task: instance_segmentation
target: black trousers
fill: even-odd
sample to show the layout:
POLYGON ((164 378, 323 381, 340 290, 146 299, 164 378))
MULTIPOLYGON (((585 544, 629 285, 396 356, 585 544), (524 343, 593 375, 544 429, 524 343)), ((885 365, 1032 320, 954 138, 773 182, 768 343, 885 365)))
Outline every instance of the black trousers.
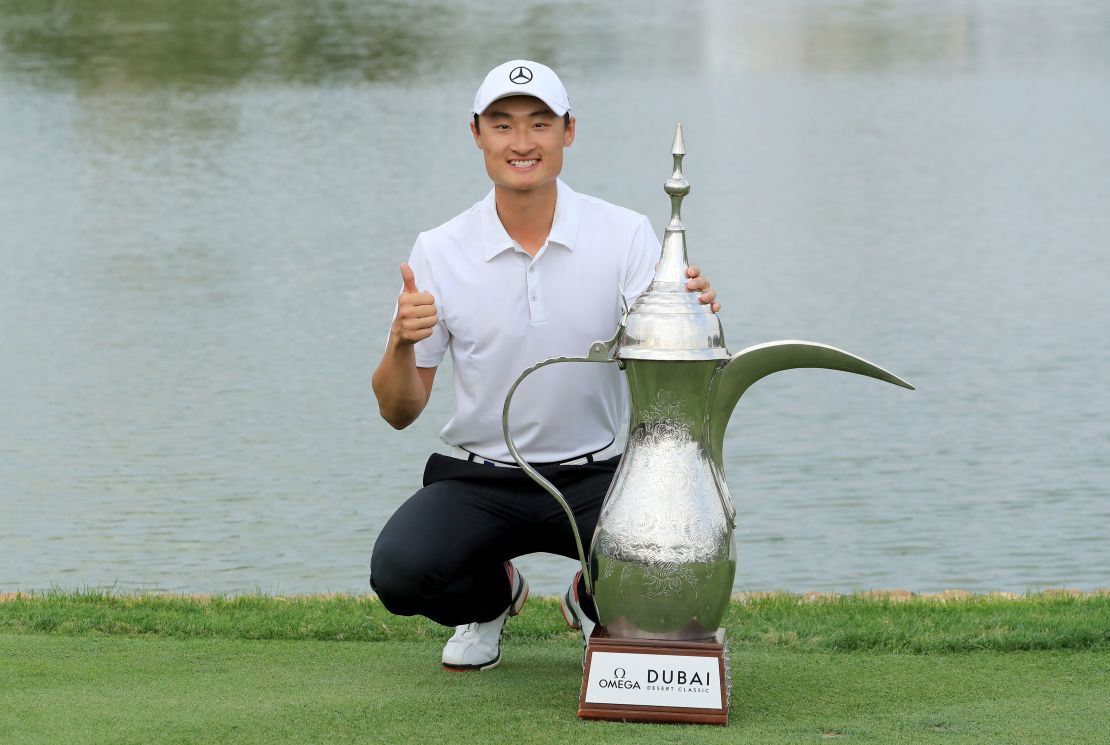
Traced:
MULTIPOLYGON (((495 467, 434 454, 427 461, 422 488, 398 508, 381 531, 372 551, 370 585, 385 607, 396 615, 422 615, 447 626, 492 620, 503 612, 512 598, 503 563, 526 553, 547 552, 578 559, 573 536, 566 514, 556 500, 519 469, 495 467)), ((560 489, 571 508, 587 551, 600 514, 601 505, 621 457, 586 464, 546 466, 536 469, 560 489)), ((585 612, 596 620, 596 614, 580 583, 579 590, 585 612)))

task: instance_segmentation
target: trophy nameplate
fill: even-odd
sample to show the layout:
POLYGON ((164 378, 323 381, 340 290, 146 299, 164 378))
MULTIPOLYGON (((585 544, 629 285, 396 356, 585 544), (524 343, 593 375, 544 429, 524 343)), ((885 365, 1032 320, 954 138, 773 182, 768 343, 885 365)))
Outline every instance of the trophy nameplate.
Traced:
POLYGON ((728 668, 725 655, 723 627, 713 641, 667 641, 615 638, 607 636, 599 626, 591 638, 586 657, 578 715, 581 719, 639 722, 697 723, 723 725, 728 724, 728 668))

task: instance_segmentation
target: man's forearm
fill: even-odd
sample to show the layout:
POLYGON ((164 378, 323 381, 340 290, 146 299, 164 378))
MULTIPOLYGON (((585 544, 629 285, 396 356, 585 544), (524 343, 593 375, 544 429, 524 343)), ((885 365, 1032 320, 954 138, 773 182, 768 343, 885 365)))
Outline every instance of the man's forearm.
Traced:
MULTIPOLYGON (((413 346, 409 344, 395 345, 391 342, 372 378, 372 384, 379 406, 380 415, 395 429, 403 429, 416 420, 425 407, 430 395, 430 374, 422 375, 416 365, 413 346)), ((432 375, 435 368, 430 368, 432 375)))

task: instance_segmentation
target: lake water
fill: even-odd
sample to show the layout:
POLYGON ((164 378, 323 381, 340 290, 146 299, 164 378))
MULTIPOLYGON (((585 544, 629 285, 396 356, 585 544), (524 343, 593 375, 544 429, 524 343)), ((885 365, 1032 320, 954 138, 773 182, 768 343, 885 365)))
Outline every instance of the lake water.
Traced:
MULTIPOLYGON (((916 384, 916 393, 828 371, 794 371, 766 379, 750 391, 734 415, 725 448, 727 472, 739 511, 737 590, 842 591, 875 588, 1002 590, 1110 586, 1110 5, 1095 0, 781 3, 670 2, 461 4, 198 0, 188 3, 0 0, 0 591, 113 586, 125 590, 208 592, 365 592, 370 546, 389 513, 413 491, 451 403, 446 370, 420 422, 399 434, 379 419, 369 386, 399 284, 397 270, 417 232, 446 220, 484 195, 489 185, 466 126, 472 96, 486 69, 515 56, 545 60, 563 75, 579 123, 563 176, 573 187, 648 214, 660 233, 670 211, 663 190, 675 121, 685 124, 691 194, 684 207, 691 255, 719 290, 729 348, 786 337, 832 343, 879 363, 916 384)), ((520 561, 536 592, 560 592, 576 564, 561 558, 529 555, 520 561)))

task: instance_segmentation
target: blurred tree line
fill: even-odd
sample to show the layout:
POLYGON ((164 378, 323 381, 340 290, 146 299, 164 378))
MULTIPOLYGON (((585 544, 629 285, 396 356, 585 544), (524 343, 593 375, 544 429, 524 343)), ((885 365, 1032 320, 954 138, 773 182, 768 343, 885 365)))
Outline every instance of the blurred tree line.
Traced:
POLYGON ((0 0, 0 74, 47 85, 70 84, 99 87, 178 86, 188 88, 218 88, 232 86, 248 78, 263 83, 267 80, 308 84, 402 79, 413 73, 441 33, 434 30, 450 28, 453 10, 450 5, 413 4, 391 1, 309 0, 0 0))

